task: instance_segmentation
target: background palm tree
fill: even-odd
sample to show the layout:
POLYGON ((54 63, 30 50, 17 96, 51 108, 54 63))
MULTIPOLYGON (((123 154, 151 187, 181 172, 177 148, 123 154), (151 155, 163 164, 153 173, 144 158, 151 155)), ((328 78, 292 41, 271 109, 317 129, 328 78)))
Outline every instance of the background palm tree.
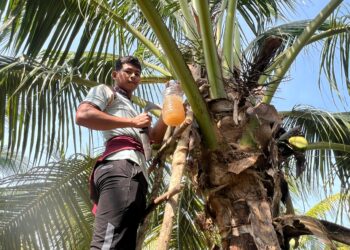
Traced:
MULTIPOLYGON (((347 201, 348 198, 342 194, 338 193, 331 195, 327 195, 325 196, 321 195, 317 189, 317 187, 301 181, 302 180, 298 180, 291 183, 291 193, 293 200, 303 204, 303 206, 298 207, 304 207, 305 212, 301 211, 297 211, 298 214, 304 214, 311 217, 320 219, 335 218, 334 221, 345 223, 350 218, 340 217, 342 209, 348 210, 349 203, 347 201), (317 197, 317 203, 310 202, 310 198, 304 195, 305 193, 301 189, 305 189, 314 196, 317 197), (301 188, 296 187, 300 185, 305 186, 301 188)), ((298 249, 327 249, 327 246, 321 241, 313 236, 302 236, 298 243, 298 249)), ((335 242, 337 249, 345 249, 350 248, 343 244, 335 242)), ((296 247, 295 245, 292 247, 296 247)))
MULTIPOLYGON (((348 83, 349 32, 348 16, 336 9, 342 6, 340 0, 331 0, 315 19, 282 24, 271 28, 274 20, 293 8, 294 1, 209 1, 118 1, 77 0, 51 1, 44 0, 28 1, 4 1, 0 5, 2 21, 0 40, 4 52, 0 59, 0 89, 1 93, 0 127, 1 149, 9 151, 9 157, 28 155, 36 163, 47 162, 57 147, 63 160, 68 147, 80 152, 83 134, 74 125, 74 114, 77 106, 90 87, 100 83, 111 83, 110 74, 113 63, 119 55, 134 54, 144 60, 144 85, 136 95, 155 101, 163 88, 161 84, 172 78, 179 79, 196 120, 191 130, 191 144, 188 154, 188 190, 196 189, 198 202, 206 205, 205 213, 201 213, 201 227, 208 228, 214 222, 218 228, 212 227, 214 232, 220 232, 224 250, 235 246, 243 249, 288 246, 289 238, 303 232, 297 226, 305 222, 303 217, 284 216, 279 212, 281 197, 287 195, 279 188, 290 168, 301 172, 302 164, 281 156, 277 132, 283 121, 269 102, 300 51, 310 44, 324 41, 321 63, 332 89, 340 95, 345 94, 338 91, 339 81, 334 72, 335 55, 339 55, 345 81, 348 83), (253 40, 247 40, 247 28, 253 35, 253 40), (71 52, 73 42, 77 44, 75 52, 71 52), (9 123, 5 129, 5 119, 9 123)), ((88 245, 91 218, 85 185, 91 159, 84 157, 52 164, 40 164, 26 175, 4 179, 1 188, 3 217, 10 218, 2 224, 0 236, 6 241, 6 247, 51 248, 83 248, 88 245), (33 223, 34 228, 22 227, 23 231, 9 237, 9 232, 20 230, 20 222, 35 218, 36 212, 49 205, 46 217, 33 223), (36 204, 35 210, 30 202, 23 208, 23 195, 36 204), (8 204, 18 209, 10 214, 8 204)), ((306 154, 308 163, 302 178, 309 183, 318 180, 328 181, 332 173, 340 180, 343 193, 349 188, 349 168, 347 163, 349 148, 349 117, 347 113, 332 114, 307 107, 284 113, 287 118, 283 125, 288 131, 298 125, 310 143, 306 154)), ((317 229, 325 240, 343 240, 329 232, 316 221, 310 220, 308 229, 313 233, 317 229)), ((189 243, 201 248, 217 244, 216 240, 205 234, 189 243)), ((189 227, 194 225, 194 215, 190 213, 187 218, 189 227)), ((169 243, 179 248, 184 242, 179 239, 169 243)), ((179 207, 178 215, 184 215, 189 209, 179 207)), ((154 223, 160 222, 159 213, 153 213, 154 223)), ((150 238, 155 227, 149 226, 150 238)), ((298 160, 299 153, 292 150, 298 160)), ((135 99, 141 106, 143 100, 135 99)), ((182 245, 185 250, 191 246, 182 245)))

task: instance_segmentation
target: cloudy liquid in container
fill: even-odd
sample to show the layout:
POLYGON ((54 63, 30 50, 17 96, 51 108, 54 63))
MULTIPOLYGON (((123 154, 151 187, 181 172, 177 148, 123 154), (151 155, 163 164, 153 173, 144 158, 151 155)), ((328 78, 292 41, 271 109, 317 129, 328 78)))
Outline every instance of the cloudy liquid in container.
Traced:
POLYGON ((164 100, 162 112, 163 122, 169 126, 177 126, 181 124, 185 119, 185 113, 181 96, 173 94, 172 94, 164 96, 164 100))

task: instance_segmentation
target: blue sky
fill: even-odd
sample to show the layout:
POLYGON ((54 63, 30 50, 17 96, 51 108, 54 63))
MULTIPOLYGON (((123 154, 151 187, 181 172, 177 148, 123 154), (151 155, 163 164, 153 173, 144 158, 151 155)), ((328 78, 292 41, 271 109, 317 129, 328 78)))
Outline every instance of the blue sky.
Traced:
MULTIPOLYGON (((328 87, 327 79, 321 77, 321 92, 318 85, 318 79, 320 59, 320 47, 308 46, 311 47, 300 53, 297 59, 293 64, 286 80, 282 83, 276 93, 275 97, 272 102, 280 111, 291 110, 296 104, 309 105, 328 111, 349 111, 349 95, 344 87, 341 92, 348 97, 344 100, 348 102, 341 104, 338 100, 335 105, 328 87)), ((311 0, 303 0, 297 8, 297 14, 291 13, 290 17, 292 20, 313 19, 324 7, 329 1, 325 0, 309 1, 311 0)), ((350 1, 349 0, 345 0, 342 5, 349 5, 350 1)))

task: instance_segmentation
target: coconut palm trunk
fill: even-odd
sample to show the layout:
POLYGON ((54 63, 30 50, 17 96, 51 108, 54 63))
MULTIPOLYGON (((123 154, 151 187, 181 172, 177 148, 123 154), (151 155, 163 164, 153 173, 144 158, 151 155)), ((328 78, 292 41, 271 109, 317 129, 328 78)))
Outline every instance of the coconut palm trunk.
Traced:
MULTIPOLYGON (((201 154, 196 167, 199 173, 198 180, 198 187, 206 198, 206 215, 214 220, 222 237, 222 249, 280 249, 281 243, 278 238, 272 221, 278 214, 273 214, 274 209, 273 204, 279 206, 282 193, 278 184, 283 176, 276 163, 277 147, 272 138, 281 121, 276 111, 272 106, 264 105, 257 106, 265 110, 251 108, 249 116, 243 107, 237 113, 237 125, 233 118, 233 109, 229 114, 226 108, 234 106, 232 102, 225 100, 211 103, 212 114, 216 119, 218 146, 216 150, 209 150, 204 147, 200 149, 201 154), (247 128, 253 134, 251 138, 258 147, 254 148, 238 144, 243 132, 247 128), (262 119, 276 117, 275 121, 267 121, 262 119), (266 113, 264 117, 256 115, 262 111, 266 113), (274 132, 272 124, 277 124, 274 132), (226 110, 220 112, 221 107, 226 110), (248 122, 252 123, 256 126, 251 126, 248 122)), ((237 92, 228 92, 228 96, 237 96, 237 92)))

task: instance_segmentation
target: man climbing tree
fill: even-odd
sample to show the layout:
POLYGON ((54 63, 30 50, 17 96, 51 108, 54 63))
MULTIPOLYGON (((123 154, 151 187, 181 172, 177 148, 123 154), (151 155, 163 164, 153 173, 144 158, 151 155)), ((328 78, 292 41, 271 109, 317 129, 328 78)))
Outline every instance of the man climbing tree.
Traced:
MULTIPOLYGON (((90 182, 90 190, 92 198, 97 205, 93 238, 90 249, 135 249, 137 228, 144 213, 146 204, 147 182, 148 177, 145 167, 144 147, 149 145, 142 145, 141 133, 142 129, 150 127, 152 118, 146 113, 138 114, 131 101, 132 92, 138 87, 141 77, 141 65, 138 59, 131 56, 118 58, 112 77, 115 83, 113 88, 106 85, 100 85, 91 89, 85 99, 80 105, 76 114, 76 120, 77 124, 96 130, 102 130, 106 144, 105 151, 96 164, 90 182)), ((161 142, 167 127, 160 118, 155 126, 149 129, 149 138, 157 143, 161 142)))

